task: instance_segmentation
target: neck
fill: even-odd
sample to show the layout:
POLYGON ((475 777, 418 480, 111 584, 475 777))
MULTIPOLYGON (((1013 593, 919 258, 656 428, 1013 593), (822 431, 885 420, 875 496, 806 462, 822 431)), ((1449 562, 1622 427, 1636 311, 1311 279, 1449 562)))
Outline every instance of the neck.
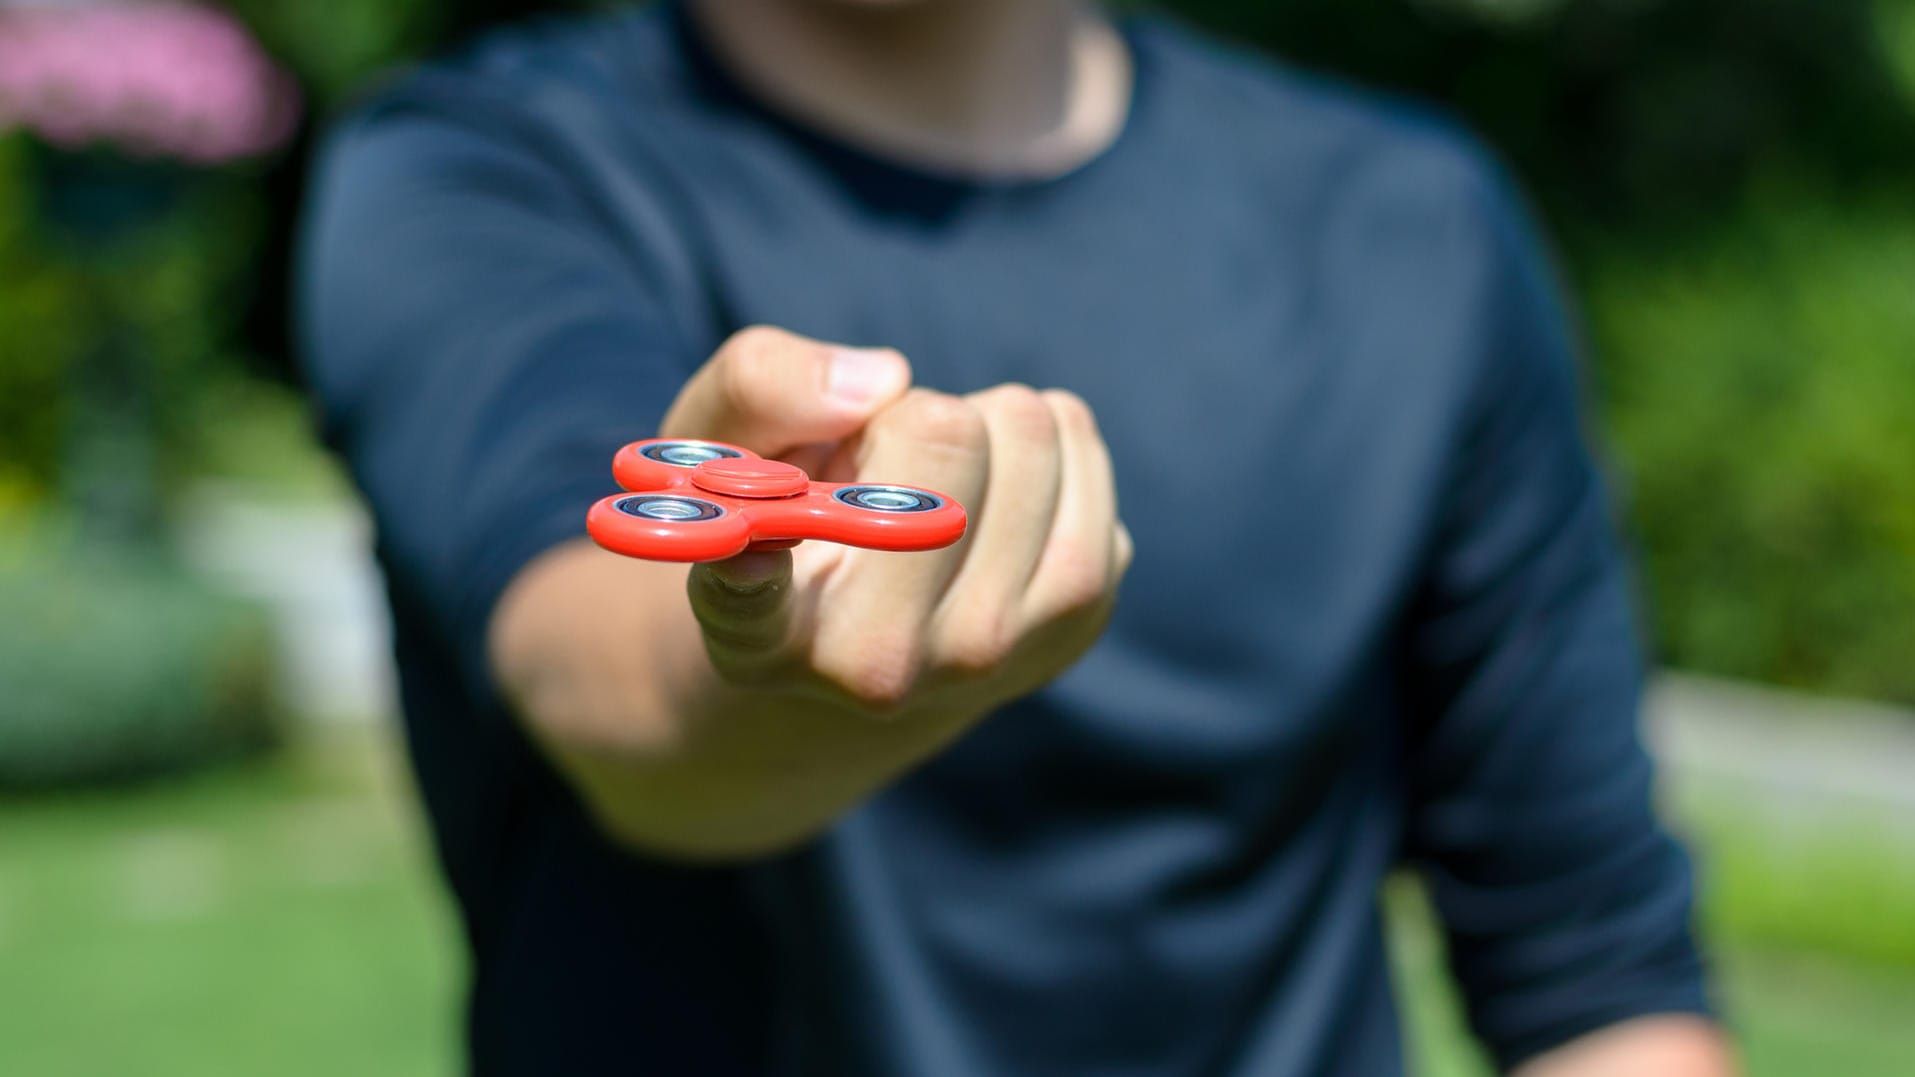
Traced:
POLYGON ((690 0, 691 15, 726 67, 753 92, 820 129, 912 163, 976 175, 1035 176, 1062 174, 1094 157, 1115 140, 1123 125, 1130 98, 1131 62, 1121 38, 1098 10, 1072 0, 690 0))

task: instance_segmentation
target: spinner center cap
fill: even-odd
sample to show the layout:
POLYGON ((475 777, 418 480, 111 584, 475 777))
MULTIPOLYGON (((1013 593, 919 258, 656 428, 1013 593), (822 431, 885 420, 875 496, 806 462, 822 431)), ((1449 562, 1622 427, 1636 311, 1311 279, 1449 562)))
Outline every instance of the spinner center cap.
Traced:
POLYGON ((720 458, 704 461, 693 470, 691 478, 694 485, 703 490, 743 498, 784 498, 806 493, 811 485, 806 473, 796 466, 775 460, 739 458, 720 458))

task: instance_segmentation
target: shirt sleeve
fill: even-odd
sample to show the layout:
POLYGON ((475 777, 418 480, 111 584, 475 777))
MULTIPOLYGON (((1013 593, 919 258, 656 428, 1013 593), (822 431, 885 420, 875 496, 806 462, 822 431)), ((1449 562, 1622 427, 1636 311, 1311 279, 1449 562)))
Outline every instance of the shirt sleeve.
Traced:
POLYGON ((364 109, 332 136, 317 171, 302 243, 298 301, 302 359, 328 439, 342 454, 370 505, 393 600, 422 612, 478 691, 490 690, 485 661, 486 622, 501 591, 522 566, 547 547, 584 534, 584 514, 595 499, 615 491, 609 463, 618 445, 651 434, 697 360, 687 337, 666 228, 635 236, 630 220, 664 220, 653 206, 622 206, 616 213, 579 181, 581 152, 484 87, 434 88, 429 81, 364 109))
POLYGON ((1409 643, 1411 701, 1418 718, 1410 755, 1413 800, 1408 821, 1409 854, 1426 878, 1473 1027, 1505 1068, 1584 1033, 1630 1017, 1667 1012, 1708 1012, 1700 958, 1692 933, 1693 876, 1685 853, 1660 824, 1652 804, 1652 765, 1637 732, 1643 674, 1628 566, 1613 527, 1603 483, 1581 431, 1575 348, 1551 275, 1515 197, 1484 168, 1473 214, 1487 237, 1484 350, 1454 452, 1412 619, 1409 643))

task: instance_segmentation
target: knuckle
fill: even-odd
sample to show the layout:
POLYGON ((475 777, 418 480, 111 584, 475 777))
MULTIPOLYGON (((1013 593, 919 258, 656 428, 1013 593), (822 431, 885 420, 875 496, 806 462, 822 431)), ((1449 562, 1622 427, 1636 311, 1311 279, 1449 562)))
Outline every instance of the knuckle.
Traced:
POLYGON ((790 663, 781 639, 751 634, 712 630, 710 626, 706 626, 703 641, 707 659, 712 669, 725 682, 742 687, 763 686, 781 678, 789 669, 790 663))
POLYGON ((762 652, 770 649, 780 642, 782 633, 763 616, 761 607, 733 603, 728 600, 718 600, 693 609, 702 633, 708 644, 736 653, 762 652))
POLYGON ((776 396, 780 368, 787 360, 795 339, 790 333, 768 326, 753 326, 736 331, 721 347, 717 356, 717 373, 720 393, 740 412, 751 414, 777 406, 777 401, 766 399, 768 391, 776 396))
POLYGON ((1006 627, 1006 619, 1001 613, 994 612, 987 614, 971 614, 951 627, 941 649, 940 666, 963 677, 981 677, 994 672, 1006 662, 1013 648, 1013 641, 1006 627))
POLYGON ((1088 550, 1066 549, 1058 552, 1047 569, 1047 591, 1054 596, 1053 605, 1064 616, 1078 615, 1100 606, 1109 586, 1109 566, 1104 558, 1088 550))
POLYGON ((1023 384, 1009 383, 984 391, 978 399, 980 409, 991 423, 1002 426, 1010 436, 1020 441, 1050 441, 1056 439, 1057 417, 1037 390, 1023 384))
POLYGON ((830 686, 860 709, 876 715, 897 711, 908 699, 917 677, 917 659, 915 647, 909 644, 872 638, 855 650, 845 653, 819 656, 814 662, 815 672, 830 686))
POLYGON ((786 664, 778 655, 755 652, 740 653, 727 648, 722 644, 708 639, 706 644, 708 660, 721 681, 736 688, 757 689, 769 687, 782 681, 788 672, 786 664))
POLYGON ((1056 388, 1044 390, 1041 395, 1058 424, 1081 430, 1095 430, 1097 425, 1094 413, 1087 402, 1072 391, 1056 388))
POLYGON ((886 415, 889 422, 919 440, 962 450, 976 450, 988 444, 988 433, 984 417, 976 407, 963 399, 929 390, 913 389, 886 415))
POLYGON ((739 591, 722 584, 714 571, 699 565, 688 574, 686 588, 690 608, 703 636, 707 653, 715 669, 729 680, 740 683, 763 668, 781 661, 789 645, 790 619, 784 609, 791 583, 788 577, 774 579, 751 591, 739 591))
POLYGON ((719 354, 734 362, 743 360, 750 356, 774 353, 791 340, 791 334, 770 325, 757 324, 741 328, 732 333, 719 348, 719 354))

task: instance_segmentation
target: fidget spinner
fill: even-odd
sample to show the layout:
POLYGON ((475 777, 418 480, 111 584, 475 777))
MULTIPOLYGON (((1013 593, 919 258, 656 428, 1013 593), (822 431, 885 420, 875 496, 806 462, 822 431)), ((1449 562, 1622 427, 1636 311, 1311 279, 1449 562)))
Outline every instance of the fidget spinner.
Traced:
POLYGON ((721 442, 654 438, 625 445, 613 458, 614 479, 627 492, 600 499, 587 513, 587 531, 602 548, 627 556, 655 561, 696 562, 722 560, 747 550, 785 549, 809 538, 880 550, 917 551, 946 547, 961 538, 968 522, 962 505, 944 495, 921 488, 871 483, 840 484, 812 480, 803 469, 721 442))

